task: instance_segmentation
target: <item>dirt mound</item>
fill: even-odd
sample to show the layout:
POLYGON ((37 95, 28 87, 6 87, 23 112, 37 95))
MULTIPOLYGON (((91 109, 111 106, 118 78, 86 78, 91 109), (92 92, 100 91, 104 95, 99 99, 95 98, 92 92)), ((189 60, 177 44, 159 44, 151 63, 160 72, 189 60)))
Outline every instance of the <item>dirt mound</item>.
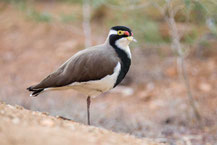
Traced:
POLYGON ((59 118, 53 117, 45 113, 36 112, 27 110, 19 106, 13 106, 2 103, 0 103, 0 144, 3 145, 36 145, 47 144, 58 145, 62 144, 67 145, 72 144, 87 145, 106 145, 110 144, 121 145, 163 145, 163 143, 156 143, 148 139, 139 139, 129 135, 123 134, 118 134, 111 131, 90 126, 86 126, 72 121, 63 120, 59 118))

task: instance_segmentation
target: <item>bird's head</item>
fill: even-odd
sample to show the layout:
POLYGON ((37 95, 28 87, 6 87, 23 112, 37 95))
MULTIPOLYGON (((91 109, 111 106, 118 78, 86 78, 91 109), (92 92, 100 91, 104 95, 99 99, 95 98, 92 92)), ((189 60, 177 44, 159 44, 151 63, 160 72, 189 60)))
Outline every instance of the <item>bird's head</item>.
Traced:
POLYGON ((136 41, 133 37, 133 33, 130 28, 129 28, 125 26, 115 26, 111 28, 108 36, 109 41, 110 45, 114 46, 115 44, 115 46, 126 47, 131 43, 129 42, 136 41))

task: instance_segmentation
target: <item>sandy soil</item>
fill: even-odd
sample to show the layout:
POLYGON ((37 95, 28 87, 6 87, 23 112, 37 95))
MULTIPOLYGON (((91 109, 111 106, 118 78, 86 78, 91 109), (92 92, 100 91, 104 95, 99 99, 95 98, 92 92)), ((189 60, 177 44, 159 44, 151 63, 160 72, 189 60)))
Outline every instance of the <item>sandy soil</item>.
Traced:
POLYGON ((159 143, 152 141, 149 139, 139 139, 129 135, 123 134, 118 134, 111 131, 90 126, 86 126, 81 124, 70 121, 63 120, 59 118, 53 117, 45 113, 30 111, 25 109, 19 106, 13 106, 5 104, 0 102, 0 145, 39 145, 44 144, 49 145, 69 145, 73 144, 82 145, 139 145, 164 145, 163 143, 159 143))

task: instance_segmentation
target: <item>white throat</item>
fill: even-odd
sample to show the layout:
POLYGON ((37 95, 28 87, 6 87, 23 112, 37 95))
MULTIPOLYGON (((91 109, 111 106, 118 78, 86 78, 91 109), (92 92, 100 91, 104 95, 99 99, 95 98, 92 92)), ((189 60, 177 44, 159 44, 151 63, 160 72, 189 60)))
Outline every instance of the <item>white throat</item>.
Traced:
POLYGON ((115 45, 126 53, 127 53, 128 57, 131 58, 131 52, 129 47, 130 41, 125 37, 126 38, 122 38, 116 41, 115 45))

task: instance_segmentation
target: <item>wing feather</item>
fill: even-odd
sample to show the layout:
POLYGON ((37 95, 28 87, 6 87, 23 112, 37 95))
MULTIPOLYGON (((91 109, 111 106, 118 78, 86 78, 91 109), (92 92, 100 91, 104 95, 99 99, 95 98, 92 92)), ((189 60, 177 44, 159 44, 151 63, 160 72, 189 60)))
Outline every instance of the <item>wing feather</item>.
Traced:
POLYGON ((84 52, 74 56, 65 63, 56 71, 48 76, 44 79, 38 84, 30 88, 34 90, 55 87, 59 87, 66 86, 75 82, 83 82, 91 80, 98 80, 104 77, 113 73, 114 69, 117 64, 119 60, 119 59, 114 52, 110 51, 103 51, 99 49, 94 49, 96 50, 86 51, 84 52))

